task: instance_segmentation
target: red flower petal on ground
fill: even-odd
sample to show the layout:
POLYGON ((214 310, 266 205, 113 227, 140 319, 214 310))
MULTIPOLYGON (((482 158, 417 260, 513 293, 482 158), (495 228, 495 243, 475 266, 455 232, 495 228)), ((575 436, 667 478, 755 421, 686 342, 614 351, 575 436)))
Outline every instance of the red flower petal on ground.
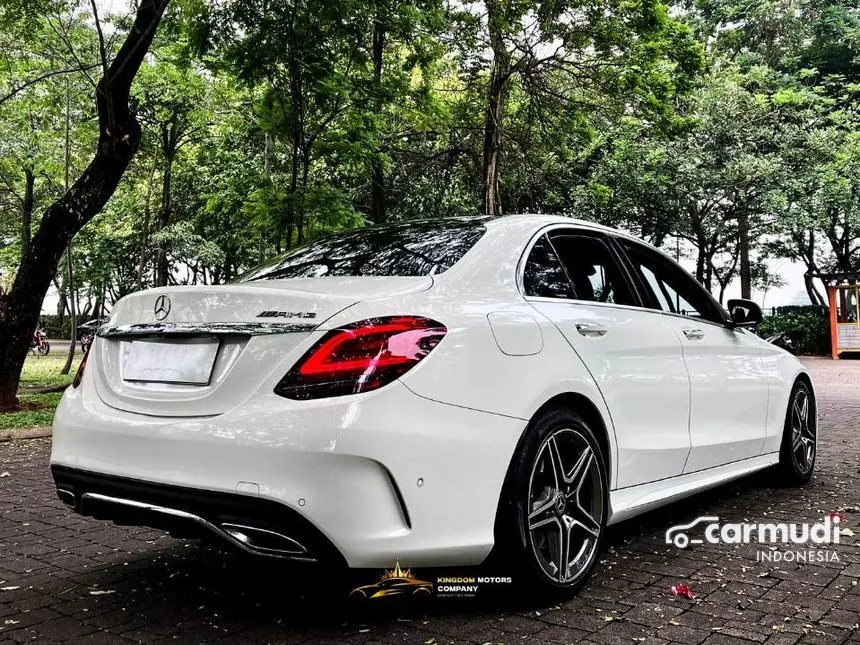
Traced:
POLYGON ((674 585, 670 588, 671 592, 674 596, 683 597, 693 601, 695 597, 691 591, 689 586, 685 584, 678 585, 674 585))
POLYGON ((845 520, 845 516, 842 512, 836 511, 834 511, 829 513, 829 518, 833 521, 843 522, 845 520))

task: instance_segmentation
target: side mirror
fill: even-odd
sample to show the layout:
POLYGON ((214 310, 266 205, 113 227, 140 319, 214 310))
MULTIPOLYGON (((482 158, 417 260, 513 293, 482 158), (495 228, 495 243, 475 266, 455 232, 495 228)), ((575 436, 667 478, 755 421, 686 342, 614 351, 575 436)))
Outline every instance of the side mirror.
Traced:
POLYGON ((748 328, 757 326, 763 320, 763 313, 759 305, 753 301, 742 299, 732 299, 728 301, 728 307, 734 327, 741 327, 748 328))

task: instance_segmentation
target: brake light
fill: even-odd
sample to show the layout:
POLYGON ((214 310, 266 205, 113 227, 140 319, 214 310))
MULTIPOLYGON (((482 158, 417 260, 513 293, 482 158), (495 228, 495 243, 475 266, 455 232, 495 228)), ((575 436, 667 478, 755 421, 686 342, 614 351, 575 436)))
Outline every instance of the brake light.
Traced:
POLYGON ((363 320, 329 332, 309 349, 276 386, 275 393, 286 398, 304 400, 353 394, 377 389, 393 381, 407 372, 432 351, 448 331, 442 324, 427 318, 411 316, 398 316, 363 320))
POLYGON ((84 373, 89 351, 84 353, 83 357, 72 382, 72 387, 75 388, 79 387, 84 373))

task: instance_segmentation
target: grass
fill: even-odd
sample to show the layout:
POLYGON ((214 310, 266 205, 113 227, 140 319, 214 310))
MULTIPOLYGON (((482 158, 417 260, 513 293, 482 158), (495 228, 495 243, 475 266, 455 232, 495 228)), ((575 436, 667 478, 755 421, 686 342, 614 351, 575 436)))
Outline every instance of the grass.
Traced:
POLYGON ((0 413, 0 430, 23 428, 41 426, 51 426, 55 410, 62 396, 62 392, 42 394, 27 394, 18 396, 23 409, 15 412, 0 413))
POLYGON ((20 382, 21 391, 19 398, 22 410, 12 412, 0 413, 0 430, 52 425, 55 410, 62 396, 62 392, 54 392, 42 394, 26 393, 27 388, 66 386, 70 384, 78 368, 81 356, 77 355, 68 375, 60 374, 67 356, 64 351, 44 357, 29 355, 25 363, 20 382))
POLYGON ((20 388, 60 386, 69 385, 73 379, 80 361, 81 355, 77 353, 69 374, 65 375, 61 374, 67 355, 65 351, 43 357, 30 354, 26 360, 22 374, 20 384, 20 388))

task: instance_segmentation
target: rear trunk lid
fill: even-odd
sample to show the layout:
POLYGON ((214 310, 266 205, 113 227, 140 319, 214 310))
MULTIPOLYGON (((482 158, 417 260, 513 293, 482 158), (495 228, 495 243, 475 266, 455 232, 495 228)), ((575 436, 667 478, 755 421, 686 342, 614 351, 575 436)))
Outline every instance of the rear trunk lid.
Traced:
POLYGON ((431 277, 323 277, 254 282, 220 286, 196 286, 153 289, 128 296, 117 302, 108 324, 99 331, 99 340, 93 347, 93 377, 99 397, 107 404, 118 409, 154 416, 210 416, 223 413, 238 405, 270 378, 274 370, 282 370, 286 360, 309 334, 334 315, 360 301, 408 294, 431 288, 431 277))

